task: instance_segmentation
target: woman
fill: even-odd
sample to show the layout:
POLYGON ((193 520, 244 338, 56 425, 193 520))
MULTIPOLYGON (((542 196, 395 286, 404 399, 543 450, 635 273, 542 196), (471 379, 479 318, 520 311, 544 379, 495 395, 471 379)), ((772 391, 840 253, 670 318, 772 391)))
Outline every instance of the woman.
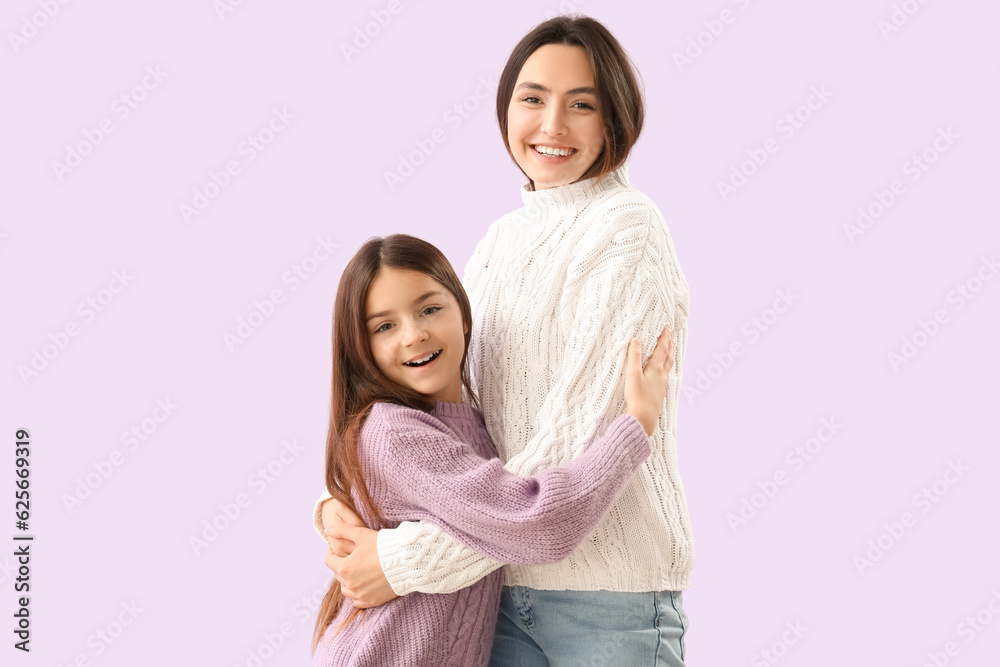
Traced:
MULTIPOLYGON (((574 458, 594 434, 602 432, 624 407, 621 348, 636 334, 648 350, 666 325, 676 338, 675 359, 665 407, 651 440, 653 453, 588 538, 564 561, 546 566, 507 565, 491 665, 634 664, 683 665, 686 621, 681 592, 688 587, 694 556, 692 532, 676 457, 676 414, 686 344, 689 292, 664 220, 653 202, 629 185, 625 161, 643 126, 643 101, 631 62, 615 38, 593 18, 559 16, 536 27, 514 48, 498 83, 497 116, 506 148, 528 180, 521 192, 524 206, 493 223, 466 266, 464 282, 472 303, 474 329, 469 355, 473 386, 481 401, 487 428, 508 471, 526 476, 574 458)), ((314 519, 320 531, 324 520, 333 524, 329 565, 357 607, 372 606, 411 592, 446 593, 466 587, 502 564, 464 546, 430 522, 406 523, 393 530, 370 531, 335 520, 335 515, 361 525, 339 506, 320 501, 314 519)))

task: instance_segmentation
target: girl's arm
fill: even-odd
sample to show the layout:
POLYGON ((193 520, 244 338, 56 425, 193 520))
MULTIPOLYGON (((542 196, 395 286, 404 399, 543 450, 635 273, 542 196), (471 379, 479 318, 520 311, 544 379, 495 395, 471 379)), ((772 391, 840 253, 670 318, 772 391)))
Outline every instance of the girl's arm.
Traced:
MULTIPOLYGON (((404 429, 370 430, 371 443, 377 443, 378 480, 368 479, 369 485, 380 484, 385 496, 378 501, 386 520, 422 519, 421 523, 404 523, 399 529, 378 531, 378 552, 383 552, 382 536, 416 530, 421 540, 401 547, 402 557, 387 562, 381 578, 371 562, 377 555, 369 548, 361 548, 360 533, 370 547, 371 530, 347 526, 334 535, 360 543, 347 559, 327 558, 346 594, 360 608, 382 604, 393 597, 380 582, 391 577, 439 592, 452 592, 474 583, 504 562, 539 564, 558 562, 570 554, 594 527, 624 488, 631 475, 650 453, 649 439, 637 417, 622 415, 581 457, 566 465, 547 469, 535 478, 518 477, 506 471, 497 458, 485 459, 447 432, 432 430, 414 414, 397 411, 409 419, 404 429), (413 576, 428 555, 428 547, 434 550, 431 571, 444 572, 446 577, 435 582, 426 576, 413 576), (441 569, 442 560, 450 565, 441 569)), ((412 591, 392 585, 391 592, 399 596, 412 591)))
POLYGON ((485 459, 450 433, 435 429, 423 413, 401 409, 392 411, 404 423, 391 425, 384 437, 374 436, 378 480, 369 480, 369 484, 384 488, 383 513, 389 520, 422 519, 434 522, 466 545, 498 561, 525 564, 555 563, 569 555, 594 527, 617 498, 631 476, 650 453, 649 439, 638 419, 624 414, 576 460, 564 465, 547 469, 534 477, 519 477, 507 471, 497 458, 485 459))
MULTIPOLYGON (((486 476, 485 488, 492 491, 500 481, 526 482, 533 486, 543 482, 556 485, 551 505, 544 498, 545 487, 533 489, 526 495, 536 498, 537 508, 512 508, 515 515, 506 515, 496 507, 487 505, 488 523, 471 525, 474 535, 461 534, 462 525, 449 525, 436 515, 424 517, 444 524, 461 539, 455 539, 430 522, 402 523, 398 529, 378 531, 377 552, 370 546, 375 544, 374 530, 338 524, 334 536, 367 545, 353 553, 348 549, 328 561, 340 579, 358 577, 349 586, 357 606, 373 606, 413 591, 441 593, 454 591, 472 584, 499 566, 498 560, 530 564, 556 562, 568 555, 591 530, 616 497, 638 464, 634 463, 607 496, 593 484, 595 475, 614 474, 622 459, 608 460, 627 452, 630 423, 633 429, 639 418, 645 436, 655 429, 673 361, 673 343, 664 331, 644 371, 641 366, 641 346, 630 346, 626 388, 630 417, 623 416, 577 460, 565 467, 548 469, 536 479, 520 479, 503 470, 497 459, 476 461, 477 473, 486 476), (579 523, 560 535, 549 522, 568 521, 570 516, 579 523), (575 478, 586 483, 577 489, 582 501, 565 482, 575 478), (513 542, 499 545, 497 552, 490 533, 513 542), (494 558, 482 557, 476 550, 491 554, 494 558), (477 531, 484 531, 487 537, 480 540, 477 531), (526 538, 534 540, 530 545, 522 541, 526 538)), ((445 487, 447 500, 474 505, 483 498, 482 485, 471 500, 445 487)), ((322 530, 319 502, 316 515, 317 531, 322 530)), ((440 461, 441 450, 435 445, 433 461, 440 461)), ((648 439, 639 436, 645 450, 648 439)), ((405 490, 412 492, 415 487, 408 483, 405 490)), ((498 500, 486 493, 487 501, 498 500)), ((420 498, 433 496, 418 492, 420 498)), ((411 446, 403 451, 416 451, 411 446)))

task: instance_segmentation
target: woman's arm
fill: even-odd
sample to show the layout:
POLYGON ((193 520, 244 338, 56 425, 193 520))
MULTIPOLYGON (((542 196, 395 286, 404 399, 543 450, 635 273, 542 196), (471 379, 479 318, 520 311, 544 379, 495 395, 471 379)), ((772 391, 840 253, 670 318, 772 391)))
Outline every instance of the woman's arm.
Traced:
POLYGON ((313 516, 313 525, 315 529, 324 542, 328 542, 328 537, 324 532, 326 528, 330 527, 335 515, 327 513, 329 509, 333 509, 335 504, 325 502, 333 497, 325 489, 315 504, 313 516))
MULTIPOLYGON (((609 497, 602 497, 594 485, 581 487, 582 500, 557 481, 554 485, 562 495, 546 509, 544 499, 538 505, 543 508, 535 517, 515 509, 515 516, 505 515, 502 508, 486 507, 490 519, 483 525, 467 524, 476 534, 462 536, 464 544, 429 522, 405 523, 395 530, 371 531, 341 524, 335 528, 335 538, 374 545, 377 538, 377 549, 342 549, 338 556, 351 556, 345 559, 335 556, 327 561, 345 584, 345 593, 364 606, 380 605, 396 594, 406 594, 415 590, 426 592, 450 592, 471 584, 501 565, 498 561, 481 556, 469 546, 506 561, 529 563, 556 562, 569 554, 590 531, 624 486, 628 476, 619 478, 619 488, 609 497), (477 536, 479 531, 506 537, 512 544, 500 546, 514 551, 489 552, 498 545, 485 544, 477 536), (557 532, 560 521, 568 521, 564 511, 571 508, 575 525, 561 536, 557 532), (587 507, 601 507, 597 514, 588 516, 587 507), (432 566, 425 565, 428 553, 433 553, 432 566), (544 552, 548 545, 556 549, 551 555, 544 552)), ((664 331, 644 370, 641 364, 640 345, 630 345, 626 387, 629 413, 639 420, 646 436, 653 431, 662 405, 669 372, 673 364, 673 342, 664 331)), ((615 471, 615 465, 607 460, 608 446, 613 454, 623 454, 622 431, 635 421, 622 416, 581 458, 570 465, 545 471, 537 480, 520 480, 503 470, 495 459, 485 463, 477 457, 478 473, 487 475, 485 487, 492 490, 499 479, 527 481, 534 485, 568 472, 571 481, 573 468, 581 468, 584 482, 615 471), (595 464, 600 472, 585 470, 595 464)), ((463 500, 461 495, 446 488, 446 498, 473 506, 482 499, 482 485, 474 498, 463 500)), ((431 460, 438 461, 444 449, 434 445, 431 460)), ((406 445, 403 451, 414 452, 415 448, 406 445)), ((419 493, 419 497, 426 498, 434 495, 419 493)), ((414 487, 409 482, 406 487, 410 492, 414 487)), ((649 438, 642 438, 644 449, 649 438)))
POLYGON ((474 584, 504 564, 468 547, 432 523, 426 521, 401 523, 397 528, 376 531, 346 523, 338 518, 333 531, 341 549, 337 554, 331 549, 326 562, 342 585, 342 591, 359 608, 378 606, 398 596, 414 592, 435 593, 450 593, 474 584), (380 554, 394 554, 380 561, 380 554), (430 555, 431 566, 422 562, 430 555), (399 545, 386 541, 398 538, 399 545))

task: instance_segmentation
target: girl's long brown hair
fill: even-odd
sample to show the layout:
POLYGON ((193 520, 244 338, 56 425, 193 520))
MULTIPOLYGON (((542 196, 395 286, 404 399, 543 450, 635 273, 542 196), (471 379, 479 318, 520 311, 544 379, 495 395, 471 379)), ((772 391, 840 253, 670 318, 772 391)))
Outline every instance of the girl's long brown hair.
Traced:
MULTIPOLYGON (((382 268, 410 270, 425 274, 446 288, 456 299, 469 332, 465 334, 465 349, 461 363, 461 381, 470 399, 478 406, 478 402, 471 388, 466 361, 471 332, 472 317, 470 303, 463 287, 451 264, 434 245, 403 233, 383 237, 372 238, 363 245, 347 265, 341 277, 335 301, 333 320, 331 409, 326 450, 326 487, 331 496, 362 516, 353 500, 356 493, 365 512, 374 524, 381 524, 383 519, 364 481, 357 449, 358 433, 372 405, 377 402, 391 402, 427 412, 433 409, 435 401, 428 396, 389 380, 378 368, 372 355, 366 321, 366 301, 371 284, 382 268)), ((345 599, 335 578, 320 607, 312 641, 313 655, 327 629, 340 611, 345 599)), ((355 609, 340 627, 353 620, 360 610, 355 609)))

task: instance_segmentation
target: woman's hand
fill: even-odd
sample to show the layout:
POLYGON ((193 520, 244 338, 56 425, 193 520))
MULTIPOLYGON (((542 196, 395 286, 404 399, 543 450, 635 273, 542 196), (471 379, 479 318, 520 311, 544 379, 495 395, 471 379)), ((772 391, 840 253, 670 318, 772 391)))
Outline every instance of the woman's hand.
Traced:
POLYGON ((329 498, 321 505, 321 518, 324 529, 327 533, 327 540, 334 554, 341 557, 348 557, 354 549, 354 542, 334 538, 329 535, 329 529, 345 524, 353 526, 366 527, 358 515, 336 498, 329 498))
POLYGON ((626 412, 639 420, 647 435, 652 435, 661 412, 666 394, 669 373, 674 361, 674 341, 670 336, 670 329, 665 326, 645 367, 641 366, 642 350, 641 340, 633 338, 628 345, 625 375, 625 390, 626 412))
POLYGON ((397 597, 382 571, 377 552, 377 532, 366 528, 358 515, 335 498, 329 498, 321 507, 322 520, 329 546, 326 563, 333 571, 345 597, 352 599, 356 608, 367 608, 381 605, 397 597))
POLYGON ((332 540, 325 563, 334 571, 335 577, 340 583, 343 595, 352 600, 356 608, 368 608, 381 605, 397 597, 382 571, 377 552, 377 532, 364 527, 354 526, 339 520, 339 515, 333 526, 325 530, 332 540), (344 556, 336 555, 333 543, 340 545, 349 545, 348 555, 344 556))

